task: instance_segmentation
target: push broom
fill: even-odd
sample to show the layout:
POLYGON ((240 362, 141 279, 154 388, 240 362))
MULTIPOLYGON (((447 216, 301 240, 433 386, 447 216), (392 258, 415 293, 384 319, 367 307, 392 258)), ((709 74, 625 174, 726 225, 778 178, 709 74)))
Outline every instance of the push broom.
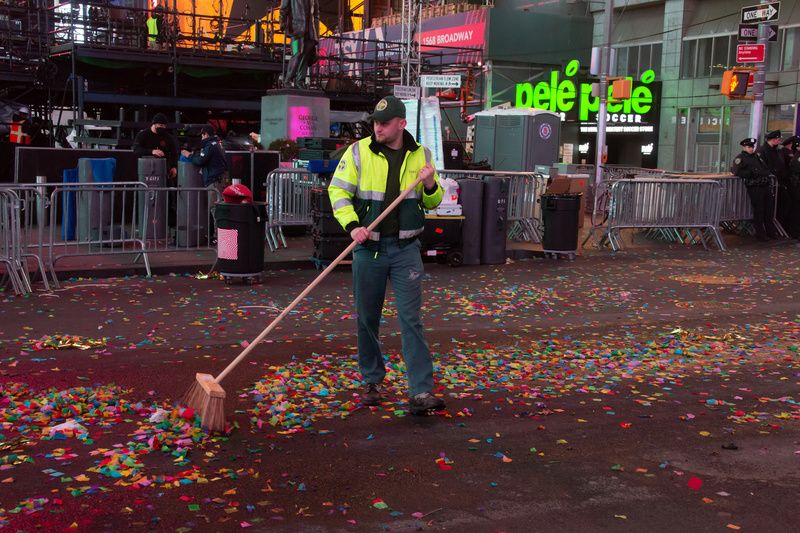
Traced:
MULTIPOLYGON (((183 403, 191 408, 200 415, 202 425, 212 431, 220 431, 224 430, 225 420, 224 401, 226 394, 220 383, 236 366, 250 354, 255 348, 291 311, 306 296, 340 263, 350 254, 357 244, 355 240, 329 265, 262 331, 235 359, 230 362, 224 370, 215 377, 210 374, 202 373, 197 373, 195 381, 183 399, 183 403)), ((389 213, 393 211, 422 180, 421 175, 406 189, 368 226, 367 230, 372 232, 389 213)))

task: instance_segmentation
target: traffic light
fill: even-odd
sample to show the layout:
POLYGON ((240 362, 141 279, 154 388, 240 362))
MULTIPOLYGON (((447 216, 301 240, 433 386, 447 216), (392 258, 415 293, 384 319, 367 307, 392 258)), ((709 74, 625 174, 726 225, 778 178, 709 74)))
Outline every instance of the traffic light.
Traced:
POLYGON ((632 80, 625 78, 617 79, 612 82, 612 98, 615 100, 623 100, 631 98, 632 84, 632 80))
POLYGON ((722 94, 731 97, 742 97, 746 96, 751 73, 746 70, 739 70, 733 69, 724 72, 722 82, 720 88, 722 94))

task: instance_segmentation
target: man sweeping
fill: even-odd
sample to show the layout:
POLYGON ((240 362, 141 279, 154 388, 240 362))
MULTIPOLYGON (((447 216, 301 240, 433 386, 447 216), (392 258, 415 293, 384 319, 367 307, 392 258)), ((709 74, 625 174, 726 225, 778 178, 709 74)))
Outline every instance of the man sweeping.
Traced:
POLYGON ((372 115, 374 134, 351 145, 341 159, 328 190, 336 219, 359 245, 354 249, 352 269, 357 318, 358 354, 360 371, 365 384, 361 396, 364 406, 377 406, 382 402, 381 385, 386 373, 384 361, 379 342, 379 328, 385 296, 387 280, 392 281, 401 328, 402 349, 407 368, 410 413, 421 414, 445 408, 443 400, 433 395, 433 365, 420 317, 423 268, 418 237, 424 230, 424 209, 432 209, 440 204, 443 194, 432 160, 431 151, 416 142, 411 134, 406 131, 406 110, 403 102, 391 95, 378 102, 372 115), (391 212, 372 233, 365 228, 406 188, 412 185, 419 175, 423 182, 391 212))

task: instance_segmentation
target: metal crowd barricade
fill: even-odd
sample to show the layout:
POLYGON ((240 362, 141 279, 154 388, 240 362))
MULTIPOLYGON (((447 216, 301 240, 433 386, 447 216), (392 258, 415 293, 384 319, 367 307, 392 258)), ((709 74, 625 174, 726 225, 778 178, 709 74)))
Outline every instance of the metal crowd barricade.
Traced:
MULTIPOLYGON (((716 181, 722 186, 723 196, 720 223, 722 228, 735 232, 745 232, 753 234, 755 230, 752 226, 753 212, 746 186, 740 177, 728 173, 708 174, 696 174, 668 173, 665 177, 676 179, 708 179, 716 181)), ((770 191, 774 200, 772 217, 774 226, 782 236, 788 239, 789 235, 777 219, 778 191, 778 180, 773 177, 770 181, 770 191)))
POLYGON ((147 186, 139 191, 138 203, 139 223, 136 228, 136 234, 145 244, 147 253, 174 252, 190 250, 198 251, 215 249, 214 244, 215 229, 211 219, 211 206, 223 198, 216 189, 201 187, 151 187, 147 186))
POLYGON ((539 200, 546 190, 547 184, 547 178, 539 173, 529 172, 483 171, 437 170, 440 178, 461 179, 481 179, 485 176, 493 176, 507 178, 509 182, 508 205, 508 225, 507 234, 509 239, 540 243, 543 233, 542 208, 539 200))
MULTIPOLYGON (((48 200, 45 186, 28 184, 0 184, 0 190, 12 196, 15 202, 16 217, 19 223, 19 230, 17 234, 16 244, 23 269, 24 275, 22 279, 27 288, 31 288, 31 275, 28 269, 29 265, 27 259, 33 259, 36 264, 46 290, 50 291, 50 283, 48 277, 48 272, 44 265, 44 252, 47 247, 46 234, 48 200)), ((53 283, 58 287, 58 282, 56 276, 51 272, 53 283)))
POLYGON ((711 239, 721 251, 726 249, 719 230, 720 216, 722 205, 722 185, 712 180, 664 179, 643 178, 618 180, 610 186, 608 227, 605 235, 615 251, 621 249, 622 245, 620 230, 625 228, 646 229, 658 232, 662 235, 680 242, 700 242, 705 248, 711 239))
MULTIPOLYGON (((139 207, 140 193, 147 190, 145 184, 138 182, 115 182, 107 185, 91 183, 59 184, 54 186, 50 198, 49 262, 51 270, 55 273, 55 263, 62 258, 80 256, 103 256, 121 254, 140 253, 143 258, 147 274, 151 274, 149 262, 147 255, 146 235, 141 233, 139 221, 140 213, 139 207), (75 211, 75 227, 74 240, 65 228, 59 231, 58 206, 67 206, 73 201, 68 195, 73 195, 75 205, 79 206, 75 211)), ((148 206, 144 205, 141 215, 147 220, 148 206)))
POLYGON ((16 295, 33 292, 24 267, 21 252, 21 228, 19 208, 19 199, 13 190, 1 189, 0 194, 0 263, 5 264, 6 274, 16 295))
POLYGON ((275 251, 281 246, 288 247, 283 231, 283 227, 290 226, 308 226, 312 224, 311 213, 311 190, 323 186, 323 181, 319 176, 304 169, 276 169, 268 174, 266 180, 267 216, 267 241, 271 251, 275 251))

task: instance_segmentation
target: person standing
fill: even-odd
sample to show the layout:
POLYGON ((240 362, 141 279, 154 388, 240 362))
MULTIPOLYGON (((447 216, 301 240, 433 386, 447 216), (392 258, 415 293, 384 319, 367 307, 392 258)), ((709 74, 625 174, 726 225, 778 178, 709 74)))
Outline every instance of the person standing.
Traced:
POLYGON ((753 222, 758 240, 762 242, 767 241, 771 238, 777 238, 777 232, 773 223, 774 198, 770 189, 770 180, 771 174, 766 164, 759 154, 755 153, 755 147, 758 139, 752 138, 746 138, 741 141, 742 151, 734 160, 730 172, 743 179, 753 210, 753 222))
POLYGON ((201 168, 205 187, 213 186, 221 195, 223 191, 229 184, 228 166, 222 142, 216 134, 214 127, 208 124, 201 127, 201 140, 202 144, 200 150, 193 154, 186 149, 181 152, 183 156, 189 159, 195 165, 201 168))
POLYGON ((336 219, 358 244, 353 253, 353 286, 357 316, 357 335, 359 368, 365 383, 361 398, 364 405, 375 406, 381 403, 381 384, 386 374, 385 365, 379 342, 379 328, 385 296, 387 280, 391 280, 395 295, 401 329, 402 351, 407 368, 410 413, 421 414, 444 408, 444 401, 433 394, 433 366, 431 354, 425 340, 420 315, 422 296, 423 265, 418 237, 424 230, 424 209, 432 209, 439 205, 444 194, 433 166, 430 150, 418 144, 406 129, 406 110, 403 102, 391 95, 379 101, 372 116, 374 134, 348 146, 334 174, 328 190, 336 219), (423 180, 381 223, 376 231, 370 232, 366 227, 392 202, 419 177, 423 180))
POLYGON ((796 136, 792 136, 783 142, 787 160, 788 176, 787 180, 789 201, 788 212, 788 218, 787 225, 783 228, 795 239, 800 239, 800 137, 796 136))
POLYGON ((133 145, 133 152, 139 157, 145 157, 150 156, 166 159, 169 178, 174 180, 177 174, 177 170, 178 148, 175 140, 166 130, 167 118, 163 113, 157 113, 152 119, 150 127, 139 132, 136 136, 133 145))
MULTIPOLYGON (((765 142, 758 148, 757 153, 765 163, 770 173, 777 178, 777 194, 778 198, 777 209, 773 216, 783 225, 787 222, 787 215, 789 203, 788 192, 788 171, 787 160, 781 145, 782 136, 780 130, 775 130, 768 133, 765 137, 765 142)), ((777 232, 774 238, 780 238, 777 232)))

